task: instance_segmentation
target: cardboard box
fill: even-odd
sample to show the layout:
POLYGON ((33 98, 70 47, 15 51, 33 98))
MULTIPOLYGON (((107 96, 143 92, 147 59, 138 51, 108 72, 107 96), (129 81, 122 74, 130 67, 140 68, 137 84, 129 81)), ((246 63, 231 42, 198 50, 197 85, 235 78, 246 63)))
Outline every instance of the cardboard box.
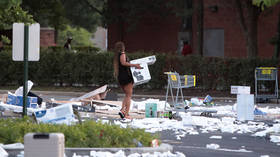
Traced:
MULTIPOLYGON (((21 96, 17 96, 9 92, 8 93, 7 101, 6 103, 11 105, 22 106, 23 106, 23 97, 21 96)), ((38 108, 37 99, 37 97, 33 97, 27 96, 27 102, 26 107, 29 108, 38 108)))
POLYGON ((147 83, 151 78, 151 76, 149 70, 148 65, 151 65, 155 63, 156 59, 156 57, 154 56, 150 56, 142 58, 141 58, 130 61, 130 63, 135 64, 140 64, 140 66, 144 69, 136 69, 135 67, 131 67, 131 72, 133 77, 134 83, 134 85, 137 85, 147 83))
MULTIPOLYGON (((142 69, 136 69, 135 67, 131 67, 131 71, 133 78, 134 82, 134 86, 135 85, 143 84, 149 82, 151 78, 150 73, 148 67, 149 66, 145 63, 141 63, 140 66, 144 68, 142 69)), ((137 63, 132 63, 135 64, 137 63)))
POLYGON ((145 106, 145 117, 148 118, 156 118, 157 116, 157 104, 155 103, 146 103, 145 106))
POLYGON ((60 124, 67 124, 69 125, 75 122, 74 115, 73 111, 72 104, 64 104, 62 105, 48 109, 46 109, 34 112, 36 119, 39 122, 47 123, 60 124))
POLYGON ((130 62, 133 62, 133 64, 137 64, 146 63, 147 65, 151 65, 155 63, 156 59, 155 55, 151 56, 146 57, 133 60, 130 62))

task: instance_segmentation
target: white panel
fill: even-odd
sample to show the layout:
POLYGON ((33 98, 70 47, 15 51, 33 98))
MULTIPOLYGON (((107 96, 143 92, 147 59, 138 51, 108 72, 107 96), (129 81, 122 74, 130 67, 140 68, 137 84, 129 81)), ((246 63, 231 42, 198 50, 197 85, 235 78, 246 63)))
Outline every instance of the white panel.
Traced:
POLYGON ((250 86, 231 86, 231 94, 250 94, 250 86))
POLYGON ((13 26, 13 43, 12 48, 13 60, 16 61, 23 61, 24 55, 24 24, 22 23, 14 23, 13 26))
POLYGON ((37 22, 36 24, 33 24, 29 26, 29 44, 28 44, 29 46, 28 61, 39 61, 40 44, 40 26, 37 22))
POLYGON ((248 120, 253 120, 254 118, 254 95, 250 94, 239 94, 241 95, 237 95, 237 119, 241 121, 248 120))

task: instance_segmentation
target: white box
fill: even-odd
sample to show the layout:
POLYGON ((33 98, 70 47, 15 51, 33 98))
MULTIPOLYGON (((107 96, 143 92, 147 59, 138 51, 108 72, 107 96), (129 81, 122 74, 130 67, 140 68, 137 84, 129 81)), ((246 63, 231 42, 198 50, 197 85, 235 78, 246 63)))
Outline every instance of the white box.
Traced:
POLYGON ((231 94, 250 94, 250 86, 231 86, 231 94))
POLYGON ((148 63, 146 64, 151 65, 155 63, 156 59, 155 55, 151 56, 150 56, 142 58, 137 59, 130 61, 131 63, 135 64, 148 63))
POLYGON ((156 59, 157 58, 153 55, 154 56, 150 56, 133 60, 130 61, 131 64, 141 64, 139 65, 143 68, 141 69, 137 69, 134 67, 130 67, 131 72, 133 77, 134 83, 134 85, 137 85, 147 83, 151 78, 151 76, 149 70, 148 65, 151 65, 155 63, 156 59))
POLYGON ((62 105, 48 109, 46 109, 34 112, 36 119, 39 122, 45 123, 60 124, 65 124, 70 125, 74 123, 75 121, 72 105, 73 104, 64 104, 62 105))
POLYGON ((27 157, 64 157, 65 148, 64 143, 65 143, 64 134, 60 133, 49 133, 51 134, 45 133, 29 133, 24 136, 24 156, 27 157))
POLYGON ((237 119, 241 121, 248 120, 254 120, 254 95, 250 94, 238 94, 237 97, 237 119))
POLYGON ((134 85, 138 85, 140 84, 147 83, 151 78, 150 73, 148 67, 149 66, 145 63, 141 63, 140 66, 144 69, 136 69, 135 67, 131 67, 131 72, 133 77, 134 83, 134 85))

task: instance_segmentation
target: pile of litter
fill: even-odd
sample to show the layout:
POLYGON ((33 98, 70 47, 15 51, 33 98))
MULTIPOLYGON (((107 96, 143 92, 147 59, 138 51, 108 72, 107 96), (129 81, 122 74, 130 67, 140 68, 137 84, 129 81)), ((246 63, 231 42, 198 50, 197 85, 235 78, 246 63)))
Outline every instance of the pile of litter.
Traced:
MULTIPOLYGON (((235 116, 235 112, 232 106, 217 106, 213 107, 218 111, 215 116, 218 118, 211 117, 195 116, 188 112, 189 113, 180 112, 179 114, 182 119, 181 121, 173 119, 172 120, 165 118, 155 118, 135 119, 130 123, 122 123, 121 121, 115 120, 114 123, 115 124, 125 128, 126 127, 140 128, 152 133, 159 132, 165 130, 173 130, 178 140, 179 140, 187 134, 192 135, 198 135, 200 131, 202 133, 216 132, 216 131, 224 133, 236 133, 241 134, 250 133, 254 136, 258 136, 263 137, 269 135, 270 133, 274 133, 279 134, 280 132, 280 124, 278 124, 279 120, 274 120, 275 124, 271 126, 266 124, 263 122, 251 121, 245 122, 237 121, 235 116), (222 114, 224 116, 218 116, 222 114)), ((280 108, 276 108, 272 109, 266 108, 265 109, 259 108, 261 110, 265 110, 267 114, 275 113, 276 112, 280 113, 280 108)), ((272 142, 276 142, 279 143, 280 136, 270 136, 272 142)), ((203 110, 204 107, 196 107, 196 110, 203 110)))

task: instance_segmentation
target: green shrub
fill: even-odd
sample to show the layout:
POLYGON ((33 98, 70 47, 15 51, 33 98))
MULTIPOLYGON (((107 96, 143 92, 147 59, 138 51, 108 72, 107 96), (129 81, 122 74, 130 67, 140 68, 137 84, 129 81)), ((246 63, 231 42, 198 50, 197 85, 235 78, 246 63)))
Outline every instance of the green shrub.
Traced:
MULTIPOLYGON (((151 52, 139 52, 135 53, 127 53, 130 60, 147 56, 156 55, 157 62, 149 67, 150 72, 152 79, 147 83, 142 85, 136 86, 137 88, 158 89, 162 89, 166 87, 167 83, 167 76, 163 73, 169 71, 175 71, 181 74, 196 75, 197 88, 205 90, 213 89, 220 90, 229 90, 230 85, 244 85, 251 86, 251 89, 254 89, 254 71, 256 67, 265 66, 269 66, 278 67, 279 62, 275 59, 266 59, 254 58, 250 59, 244 58, 218 58, 212 57, 186 56, 166 54, 151 52)), ((56 85, 65 86, 72 86, 78 84, 85 86, 101 86, 105 84, 117 84, 117 83, 113 76, 113 68, 112 64, 114 54, 109 51, 102 52, 98 49, 93 47, 75 47, 76 53, 70 52, 61 47, 50 47, 48 48, 41 48, 40 59, 38 62, 29 62, 29 79, 35 83, 35 86, 52 86, 56 85)), ((6 49, 0 52, 0 69, 1 73, 0 78, 0 85, 5 86, 12 85, 17 86, 22 85, 23 75, 23 63, 12 61, 11 49, 6 49)))
POLYGON ((21 119, 0 119, 0 143, 8 144, 20 142, 23 143, 25 134, 31 132, 49 133, 56 132, 62 132, 65 136, 65 143, 66 147, 136 147, 135 139, 143 144, 143 146, 150 146, 150 143, 153 139, 158 138, 158 135, 154 135, 147 133, 142 129, 124 128, 120 128, 120 126, 109 124, 102 124, 101 122, 89 121, 91 120, 86 121, 81 124, 71 125, 72 126, 64 125, 42 124, 37 124, 33 122, 28 118, 21 119))

